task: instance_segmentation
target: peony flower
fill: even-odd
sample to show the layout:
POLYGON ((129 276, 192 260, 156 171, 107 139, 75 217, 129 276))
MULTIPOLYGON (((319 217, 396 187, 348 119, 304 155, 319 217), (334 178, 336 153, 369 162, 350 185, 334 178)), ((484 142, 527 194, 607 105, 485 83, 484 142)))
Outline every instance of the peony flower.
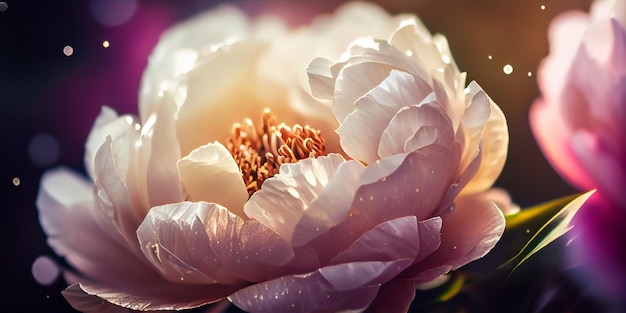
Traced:
MULTIPOLYGON (((488 189, 499 174, 506 155, 508 135, 502 112, 474 82, 464 92, 464 75, 457 71, 443 37, 432 37, 415 16, 389 16, 376 6, 358 3, 341 7, 333 17, 321 17, 310 26, 291 32, 273 17, 251 21, 233 7, 223 7, 169 29, 153 53, 141 84, 139 118, 103 108, 86 143, 85 163, 90 180, 61 167, 43 175, 38 202, 40 220, 52 247, 74 268, 65 272, 70 285, 63 294, 76 309, 86 312, 137 310, 182 310, 228 299, 243 310, 254 312, 391 311, 406 311, 415 294, 415 285, 429 282, 486 254, 498 241, 505 227, 502 213, 491 201, 507 200, 499 191, 488 189), (306 56, 318 50, 322 56, 337 58, 350 41, 372 30, 390 42, 362 39, 350 48, 351 61, 325 70, 338 75, 327 77, 311 71, 312 92, 316 95, 335 94, 327 101, 312 98, 297 70, 306 71, 306 56), (353 106, 358 119, 349 121, 349 105, 353 106), (338 126, 338 140, 329 127, 338 126), (371 50, 373 42, 384 49, 371 50), (294 124, 301 118, 305 126, 294 124)), ((310 68, 321 70, 328 63, 316 59, 310 68)))
POLYGON ((626 187, 626 131, 624 127, 626 120, 626 1, 615 0, 595 2, 590 15, 580 12, 567 12, 557 17, 552 23, 549 30, 550 54, 540 65, 538 80, 542 96, 533 104, 530 114, 531 125, 538 143, 553 166, 563 178, 580 190, 598 189, 589 202, 583 206, 574 221, 580 238, 576 258, 587 262, 592 273, 593 280, 600 281, 609 293, 623 298, 626 294, 624 263, 626 259, 623 237, 626 226, 626 199, 623 194, 626 187))

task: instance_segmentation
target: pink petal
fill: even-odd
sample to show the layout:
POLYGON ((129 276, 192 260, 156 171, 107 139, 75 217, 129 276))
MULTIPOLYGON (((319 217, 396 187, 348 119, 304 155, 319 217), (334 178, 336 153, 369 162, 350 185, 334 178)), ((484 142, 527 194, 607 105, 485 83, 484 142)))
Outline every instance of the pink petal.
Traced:
POLYGON ((574 60, 574 65, 569 79, 575 92, 566 91, 561 104, 568 107, 562 111, 569 123, 578 127, 583 127, 596 130, 602 130, 610 141, 614 142, 614 145, 622 146, 626 135, 624 124, 626 120, 626 90, 626 30, 622 29, 616 21, 605 21, 592 23, 586 33, 583 43, 574 60), (594 77, 593 81, 587 78, 594 77))
POLYGON ((57 169, 43 174, 41 186, 37 200, 40 221, 44 230, 48 236, 48 242, 58 255, 63 256, 76 270, 94 279, 109 281, 112 273, 118 274, 129 275, 125 268, 140 267, 145 267, 145 263, 139 261, 131 251, 125 245, 119 245, 122 241, 119 233, 108 233, 102 229, 96 220, 96 215, 93 208, 92 189, 87 181, 66 169, 57 169), (116 234, 118 238, 112 237, 116 234))
MULTIPOLYGON (((382 159, 371 165, 364 172, 349 215, 346 220, 315 240, 312 244, 316 247, 322 262, 332 259, 340 252, 349 248, 361 235, 385 222, 407 216, 414 216, 419 220, 428 219, 444 205, 448 206, 451 204, 442 204, 441 200, 455 177, 454 171, 449 164, 456 164, 451 160, 456 157, 447 148, 437 145, 431 145, 410 153, 382 159)), ((438 245, 437 236, 433 232, 428 232, 434 244, 438 245)))
POLYGON ((353 262, 329 266, 321 268, 318 271, 332 286, 335 290, 342 291, 352 290, 366 286, 379 285, 385 283, 393 278, 412 263, 413 259, 399 259, 397 260, 383 262, 377 261, 353 262))
POLYGON ((385 222, 366 232, 353 243, 347 250, 340 253, 329 262, 332 264, 336 264, 359 261, 388 261, 406 258, 414 259, 417 255, 420 248, 420 235, 418 232, 418 224, 415 216, 408 216, 385 222))
POLYGON ((441 215, 442 221, 441 246, 433 253, 424 260, 416 265, 417 272, 424 271, 437 267, 448 265, 454 270, 472 261, 482 257, 494 247, 503 233, 505 226, 504 216, 494 203, 483 203, 477 204, 463 197, 457 200, 456 210, 441 215))
POLYGON ((450 146, 455 138, 451 123, 448 117, 442 114, 440 110, 436 108, 436 99, 434 103, 423 102, 419 105, 413 105, 402 108, 398 111, 382 134, 378 150, 378 154, 381 158, 412 151, 434 143, 440 144, 444 146, 450 146))
POLYGON ((432 91, 428 83, 405 72, 392 70, 387 77, 371 90, 367 91, 355 104, 354 111, 346 117, 337 130, 343 150, 353 158, 370 164, 379 158, 378 154, 381 137, 392 119, 401 108, 422 102, 432 91))
POLYGON ((626 190, 626 162, 623 155, 614 155, 609 152, 601 135, 588 132, 580 129, 571 136, 571 145, 577 157, 593 178, 594 184, 599 191, 607 196, 612 202, 622 206, 626 206, 626 199, 624 196, 624 190, 626 190))
POLYGON ((365 167, 356 161, 345 161, 340 155, 332 154, 327 156, 302 160, 294 164, 285 164, 281 166, 279 174, 265 181, 262 187, 246 204, 244 210, 248 216, 257 220, 286 240, 296 246, 300 246, 322 234, 335 225, 344 220, 350 208, 352 196, 358 187, 358 180, 365 167))
MULTIPOLYGON (((163 280, 153 280, 147 279, 140 284, 132 281, 124 281, 119 286, 109 287, 92 283, 81 283, 77 286, 86 294, 100 298, 100 302, 109 302, 119 306, 137 311, 151 311, 180 310, 196 308, 207 304, 216 302, 240 288, 236 286, 184 284, 170 283, 163 280)), ((92 305, 98 299, 94 298, 87 298, 83 295, 78 296, 74 287, 70 287, 72 291, 71 295, 67 297, 68 301, 74 301, 78 300, 83 305, 92 305)))
POLYGON ((273 266, 280 266, 290 261, 294 254, 290 246, 275 234, 255 221, 244 221, 218 204, 184 202, 177 204, 154 207, 138 230, 138 235, 143 252, 153 264, 171 281, 184 282, 188 280, 192 283, 216 283, 236 284, 239 280, 250 281, 263 281, 269 276, 273 266))
POLYGON ((106 301, 104 301, 100 298, 94 295, 87 294, 80 288, 79 284, 74 284, 62 291, 62 295, 75 310, 85 313, 132 313, 130 309, 118 306, 106 301))
POLYGON ((323 268, 317 271, 303 275, 286 276, 247 287, 229 296, 229 300, 241 309, 251 312, 320 312, 354 310, 361 310, 367 307, 375 297, 381 284, 386 283, 410 263, 410 260, 399 260, 390 262, 361 262, 342 264, 323 268), (344 290, 340 292, 337 287, 344 290))
MULTIPOLYGON (((162 279, 146 260, 138 258, 131 248, 120 244, 120 242, 104 231, 96 221, 91 202, 91 189, 85 181, 74 174, 65 170, 55 170, 44 175, 40 192, 37 200, 42 226, 48 235, 50 244, 60 256, 64 256, 69 263, 78 271, 80 275, 66 275, 74 281, 81 280, 82 289, 89 293, 114 304, 134 309, 159 309, 190 308, 214 301, 226 295, 236 289, 203 287, 196 285, 185 285, 169 283, 162 279)), ((67 300, 74 301, 76 295, 72 293, 67 300)), ((84 297, 78 297, 76 301, 84 301, 84 297)), ((75 287, 71 287, 70 291, 76 291, 75 287)))
POLYGON ((539 69, 538 82, 543 96, 549 101, 558 101, 564 89, 563 85, 570 69, 573 60, 589 20, 587 15, 581 12, 572 11, 557 16, 551 23, 548 32, 548 37, 550 44, 550 54, 541 64, 539 69))
POLYGON ((557 105, 543 101, 545 100, 538 100, 531 106, 529 119, 534 136, 546 157, 559 173, 572 184, 582 190, 589 190, 594 188, 593 181, 583 166, 576 158, 572 149, 567 143, 571 136, 572 130, 569 126, 565 124, 559 111, 557 105))
POLYGON ((137 235, 142 252, 164 278, 172 282, 199 284, 231 284, 242 283, 237 279, 233 278, 229 273, 222 271, 222 267, 215 253, 211 250, 209 238, 202 222, 201 217, 209 206, 203 203, 193 203, 185 202, 178 204, 166 205, 152 208, 144 221, 137 230, 137 235))
POLYGON ((245 217, 243 210, 244 205, 248 199, 248 194, 238 166, 229 152, 222 144, 215 142, 197 148, 188 155, 179 160, 177 164, 181 182, 189 196, 189 201, 203 201, 217 203, 227 208, 232 212, 241 217, 245 217))
POLYGON ((440 202, 449 187, 456 179, 456 174, 459 155, 448 148, 437 144, 433 144, 407 154, 398 155, 380 160, 368 167, 361 178, 361 185, 356 194, 352 211, 359 215, 361 220, 367 221, 371 228, 382 222, 403 216, 414 215, 420 220, 431 217, 436 210, 449 204, 440 202))

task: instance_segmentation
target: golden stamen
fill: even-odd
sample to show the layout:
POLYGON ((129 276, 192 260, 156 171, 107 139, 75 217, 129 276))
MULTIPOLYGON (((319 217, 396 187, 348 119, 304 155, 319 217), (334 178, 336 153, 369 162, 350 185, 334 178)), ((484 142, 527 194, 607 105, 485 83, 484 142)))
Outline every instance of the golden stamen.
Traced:
POLYGON ((259 189, 265 180, 277 174, 281 165, 287 163, 294 163, 299 160, 326 155, 324 140, 321 136, 321 132, 307 125, 303 126, 296 124, 290 127, 283 123, 279 124, 267 108, 263 114, 261 128, 257 130, 250 119, 246 119, 242 124, 238 123, 233 125, 233 135, 227 139, 226 146, 238 165, 248 192, 250 196, 259 189))

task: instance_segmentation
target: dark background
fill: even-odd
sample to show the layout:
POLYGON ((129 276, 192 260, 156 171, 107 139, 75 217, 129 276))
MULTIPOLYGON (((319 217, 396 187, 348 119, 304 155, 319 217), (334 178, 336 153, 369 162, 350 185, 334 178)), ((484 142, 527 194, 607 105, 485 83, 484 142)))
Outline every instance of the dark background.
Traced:
MULTIPOLYGON (((8 1, 0 13, 0 130, 1 137, 0 188, 1 201, 0 238, 2 242, 0 288, 0 312, 72 312, 59 293, 65 286, 61 279, 48 286, 40 286, 31 275, 32 262, 40 255, 54 256, 38 223, 35 201, 40 177, 45 170, 62 165, 84 172, 82 162, 84 142, 100 107, 106 104, 121 113, 137 113, 137 94, 141 72, 147 63, 147 57, 162 31, 177 21, 213 6, 217 1, 110 0, 110 3, 122 3, 135 11, 127 21, 118 26, 107 26, 98 21, 91 11, 103 1, 8 1), (72 56, 64 56, 63 49, 67 44, 73 48, 72 56), (110 47, 104 48, 102 42, 110 41, 110 47), (17 187, 13 178, 20 178, 17 187)), ((571 9, 588 10, 590 0, 556 0, 546 1, 524 0, 430 0, 408 1, 395 0, 380 3, 391 13, 412 12, 418 14, 429 30, 446 34, 459 69, 468 72, 469 80, 476 79, 507 115, 510 131, 510 147, 508 161, 496 185, 507 189, 517 203, 523 206, 535 204, 575 192, 553 170, 545 160, 535 143, 528 125, 527 110, 538 93, 535 77, 538 64, 548 52, 546 33, 550 20, 560 12, 571 9), (514 69, 512 74, 504 75, 502 67, 510 63, 514 69)), ((285 15, 293 25, 303 23, 294 17, 293 12, 328 12, 342 1, 231 1, 244 7, 252 15, 269 12, 285 15)))

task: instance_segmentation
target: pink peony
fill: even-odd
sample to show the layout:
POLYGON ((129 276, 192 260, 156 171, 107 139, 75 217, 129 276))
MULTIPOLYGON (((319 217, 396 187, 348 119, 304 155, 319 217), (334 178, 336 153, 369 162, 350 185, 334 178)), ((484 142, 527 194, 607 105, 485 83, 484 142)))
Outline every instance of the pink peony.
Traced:
POLYGON ((549 30, 550 54, 540 66, 538 80, 542 96, 533 104, 530 114, 531 125, 538 143, 553 166, 565 179, 580 190, 598 189, 596 193, 583 207, 574 221, 576 227, 574 233, 579 234, 580 241, 574 254, 588 264, 595 280, 601 282, 609 293, 622 297, 626 296, 626 272, 623 265, 626 261, 624 234, 626 227, 626 133, 626 32, 626 1, 621 0, 595 1, 590 15, 580 12, 568 12, 557 17, 552 23, 549 30))
POLYGON ((415 285, 429 282, 490 252, 504 231, 504 215, 491 201, 507 201, 507 196, 496 190, 488 190, 502 169, 508 145, 508 133, 502 112, 474 82, 464 91, 464 77, 455 66, 443 37, 432 37, 413 15, 390 16, 376 6, 356 3, 341 7, 334 16, 317 19, 312 26, 291 31, 273 17, 251 21, 233 7, 223 7, 170 29, 155 49, 144 76, 140 97, 140 118, 119 115, 104 107, 87 141, 85 162, 91 181, 62 168, 44 174, 38 201, 40 219, 51 246, 75 268, 65 273, 70 286, 63 293, 74 308, 87 312, 126 310, 177 310, 197 307, 226 298, 242 309, 253 312, 310 312, 375 310, 389 312, 406 311, 415 294, 415 285), (370 33, 390 41, 362 39, 350 47, 348 62, 326 69, 327 61, 315 60, 310 68, 331 74, 330 78, 311 71, 314 95, 334 95, 331 102, 313 98, 306 88, 306 66, 312 53, 336 59, 351 40, 370 33), (301 121, 322 125, 321 132, 308 126, 278 124, 266 107, 290 123, 301 121), (257 128, 252 121, 262 115, 262 126, 257 128), (330 130, 338 125, 338 139, 330 130))

